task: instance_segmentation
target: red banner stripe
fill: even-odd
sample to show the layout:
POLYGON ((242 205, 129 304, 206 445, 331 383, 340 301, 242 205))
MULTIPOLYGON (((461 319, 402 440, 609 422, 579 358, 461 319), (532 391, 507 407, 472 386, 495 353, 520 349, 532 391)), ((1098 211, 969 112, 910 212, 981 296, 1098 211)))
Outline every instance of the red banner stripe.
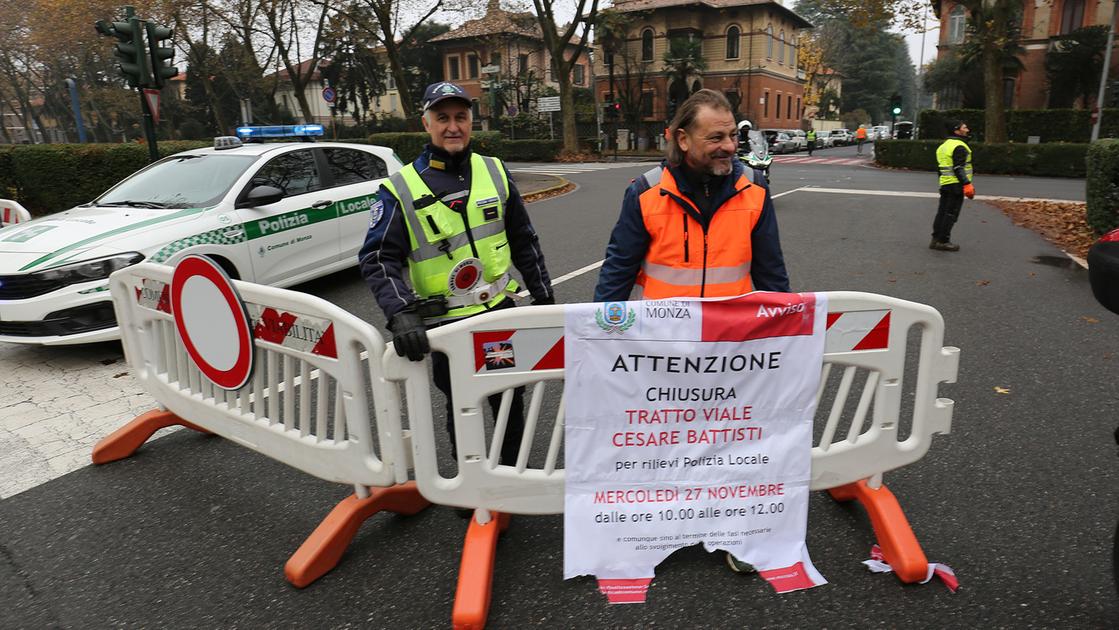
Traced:
POLYGON ((312 354, 333 358, 337 358, 337 354, 335 338, 335 334, 333 328, 333 324, 330 324, 312 350, 312 354))
POLYGON ((778 594, 797 590, 812 588, 815 584, 805 570, 802 562, 798 562, 792 566, 784 568, 759 571, 759 575, 771 585, 778 594))
POLYGON ((726 301, 702 302, 702 341, 745 341, 775 337, 812 335, 815 311, 815 294, 757 293, 726 301))
POLYGON ((639 578, 635 579, 598 579, 600 593, 605 594, 610 604, 644 603, 652 578, 639 578))

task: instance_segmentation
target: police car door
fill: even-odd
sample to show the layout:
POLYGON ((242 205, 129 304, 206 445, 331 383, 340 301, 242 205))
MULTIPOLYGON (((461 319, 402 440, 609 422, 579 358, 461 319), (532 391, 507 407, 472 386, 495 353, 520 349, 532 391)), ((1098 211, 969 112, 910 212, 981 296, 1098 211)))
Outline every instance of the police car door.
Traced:
POLYGON ((338 223, 341 260, 357 262, 357 256, 374 216, 379 217, 379 211, 371 216, 370 209, 377 203, 377 194, 382 180, 388 176, 387 166, 381 158, 371 152, 350 148, 333 148, 323 147, 322 151, 331 176, 330 197, 335 200, 339 219, 338 223))
POLYGON ((313 150, 308 148, 286 152, 269 159, 254 175, 241 195, 242 200, 255 186, 271 186, 283 191, 284 197, 273 203, 251 207, 241 207, 238 211, 245 227, 256 283, 286 286, 310 277, 338 259, 338 233, 335 220, 337 215, 329 190, 325 190, 320 167, 313 150))

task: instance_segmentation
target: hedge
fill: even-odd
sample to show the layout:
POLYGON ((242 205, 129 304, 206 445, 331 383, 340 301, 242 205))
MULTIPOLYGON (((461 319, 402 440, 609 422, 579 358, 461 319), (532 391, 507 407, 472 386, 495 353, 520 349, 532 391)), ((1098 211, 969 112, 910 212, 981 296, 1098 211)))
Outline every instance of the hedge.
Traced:
MULTIPOLYGON (((58 212, 92 200, 117 182, 150 163, 146 144, 125 144, 57 144, 15 145, 0 151, 0 192, 18 201, 35 216, 58 212)), ((210 145, 208 142, 182 141, 159 142, 159 152, 161 156, 210 145)))
MULTIPOLYGON (((1009 174, 1062 177, 1084 177, 1086 173, 1086 156, 1089 145, 1083 143, 1005 144, 971 143, 974 171, 981 174, 1009 174)), ((877 163, 884 166, 931 171, 937 171, 935 152, 943 140, 884 140, 875 143, 875 158, 877 163)))
POLYGON ((1093 143, 1087 153, 1087 203, 1086 222, 1099 234, 1105 233, 1119 226, 1119 140, 1108 139, 1093 143))
MULTIPOLYGON (((148 150, 145 144, 59 144, 9 145, 0 147, 0 198, 16 199, 36 217, 61 211, 92 200, 114 184, 148 164, 148 150)), ((563 143, 558 141, 538 140, 506 140, 497 132, 472 133, 471 146, 480 153, 512 161, 553 161, 563 143)), ((391 147, 406 163, 417 157, 429 137, 426 133, 382 133, 371 135, 366 141, 391 147)), ((165 141, 159 143, 159 154, 163 156, 212 145, 207 141, 165 141)))
MULTIPOLYGON (((471 136, 471 148, 480 154, 493 156, 509 161, 553 161, 562 146, 562 142, 549 140, 507 140, 500 132, 473 132, 471 136)), ((392 148, 405 163, 412 161, 419 155, 430 138, 426 132, 402 132, 400 133, 383 133, 371 134, 368 138, 368 142, 392 148)))
MULTIPOLYGON (((1006 110, 1009 142, 1028 142, 1029 136, 1038 136, 1041 142, 1066 142, 1089 143, 1091 130, 1090 112, 1086 110, 1062 109, 1041 110, 1006 110)), ((972 137, 978 141, 983 141, 985 137, 985 109, 955 109, 951 110, 923 110, 919 116, 919 134, 921 139, 939 139, 945 137, 945 120, 961 120, 967 123, 972 137)), ((1119 137, 1119 109, 1104 108, 1100 137, 1119 137)))

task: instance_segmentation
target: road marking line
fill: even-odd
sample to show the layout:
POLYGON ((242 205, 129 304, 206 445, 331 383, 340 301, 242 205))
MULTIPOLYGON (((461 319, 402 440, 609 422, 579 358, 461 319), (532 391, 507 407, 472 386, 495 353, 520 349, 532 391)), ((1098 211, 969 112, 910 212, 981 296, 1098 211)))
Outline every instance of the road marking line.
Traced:
MULTIPOLYGON (((590 271, 600 268, 603 264, 605 260, 601 260, 594 263, 589 264, 581 268, 563 275, 553 280, 552 285, 553 287, 566 281, 572 279, 590 271)), ((527 290, 523 290, 517 294, 520 297, 526 297, 530 294, 527 290)))
POLYGON ((771 198, 774 199, 802 190, 809 188, 808 186, 803 186, 798 188, 780 193, 771 196, 771 198))

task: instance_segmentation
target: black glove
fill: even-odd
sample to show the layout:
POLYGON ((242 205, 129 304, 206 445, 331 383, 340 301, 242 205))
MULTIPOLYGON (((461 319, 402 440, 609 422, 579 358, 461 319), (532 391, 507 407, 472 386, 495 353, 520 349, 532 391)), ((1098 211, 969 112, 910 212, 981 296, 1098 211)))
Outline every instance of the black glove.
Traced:
POLYGON ((406 356, 412 361, 422 361, 425 355, 430 352, 430 347, 426 332, 426 328, 420 315, 410 311, 403 311, 394 315, 391 319, 388 326, 393 333, 393 342, 396 354, 402 357, 406 356))
POLYGON ((555 300, 554 295, 541 298, 533 298, 531 305, 555 305, 555 300))

